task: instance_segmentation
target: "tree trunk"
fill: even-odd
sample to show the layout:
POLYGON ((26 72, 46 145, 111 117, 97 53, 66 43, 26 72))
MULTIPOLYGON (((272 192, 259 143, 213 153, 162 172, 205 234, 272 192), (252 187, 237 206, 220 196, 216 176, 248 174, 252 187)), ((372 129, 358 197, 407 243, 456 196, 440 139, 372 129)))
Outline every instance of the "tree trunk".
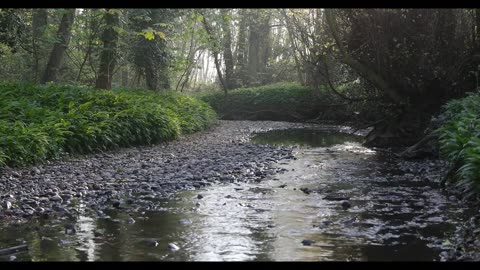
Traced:
POLYGON ((206 60, 206 65, 204 72, 202 73, 203 77, 203 82, 207 82, 208 78, 208 73, 210 61, 209 60, 209 53, 206 53, 204 57, 202 59, 202 67, 204 67, 205 66, 205 62, 206 60))
POLYGON ((206 19, 202 14, 203 18, 202 22, 207 33, 209 42, 211 44, 213 57, 214 57, 214 62, 217 72, 218 77, 225 94, 226 96, 228 92, 228 88, 223 78, 221 71, 221 67, 220 62, 218 56, 218 47, 219 47, 214 37, 211 29, 206 19))
MULTIPOLYGON (((187 65, 184 71, 177 82, 175 90, 177 91, 181 83, 182 85, 181 92, 182 92, 185 85, 188 82, 190 74, 192 70, 195 63, 195 55, 198 49, 194 49, 195 45, 196 45, 194 41, 194 34, 193 32, 191 36, 189 50, 187 56, 187 65)), ((186 48, 186 41, 183 45, 184 48, 181 50, 185 51, 186 48)), ((182 53, 183 56, 185 52, 182 53)))
POLYGON ((480 9, 475 9, 475 20, 474 25, 476 26, 475 29, 475 42, 476 52, 479 53, 480 51, 480 9))
MULTIPOLYGON (((90 58, 93 50, 93 47, 95 39, 96 39, 100 24, 99 21, 93 18, 90 18, 87 23, 88 27, 88 39, 87 46, 85 50, 85 54, 82 62, 79 68, 77 75, 76 81, 78 82, 80 81, 84 66, 90 58)), ((96 12, 96 9, 93 9, 88 12, 96 12)))
POLYGON ((155 90, 154 91, 158 89, 158 74, 154 64, 152 58, 146 58, 145 61, 145 74, 147 89, 151 90, 155 90))
POLYGON ((58 73, 61 66, 64 55, 69 43, 71 35, 71 31, 74 20, 75 14, 75 9, 67 9, 62 17, 57 33, 57 37, 59 40, 53 47, 52 51, 51 51, 49 60, 42 79, 42 84, 50 81, 57 81, 58 73))
POLYGON ((125 65, 122 70, 121 72, 121 76, 122 86, 124 87, 128 87, 129 75, 129 73, 128 66, 125 65))
POLYGON ((391 100, 398 103, 403 100, 402 96, 394 89, 390 87, 388 83, 385 80, 372 70, 367 68, 367 67, 355 59, 348 53, 343 44, 343 41, 340 39, 332 9, 325 9, 326 21, 337 46, 338 46, 339 50, 342 55, 342 59, 344 63, 348 65, 360 74, 366 79, 374 84, 377 88, 382 90, 389 96, 391 100))
POLYGON ((40 49, 41 49, 40 45, 40 41, 43 36, 46 29, 48 18, 48 13, 46 9, 34 9, 32 14, 33 18, 32 19, 32 42, 33 60, 34 62, 32 68, 33 73, 34 77, 34 81, 37 82, 39 69, 40 49))
POLYGON ((261 10, 255 10, 252 14, 251 22, 250 27, 249 43, 248 64, 248 76, 250 80, 250 84, 257 85, 262 82, 263 76, 265 71, 269 56, 269 39, 270 25, 269 27, 270 15, 268 14, 264 14, 265 11, 261 10))
POLYGON ((113 73, 115 66, 116 60, 115 56, 118 38, 118 33, 114 28, 118 26, 119 20, 117 13, 113 12, 112 13, 110 9, 106 9, 104 16, 105 24, 105 28, 102 36, 103 48, 100 57, 100 64, 98 73, 98 77, 96 81, 96 88, 101 89, 110 90, 112 86, 112 79, 113 73))
POLYGON ((248 41, 249 45, 248 50, 248 61, 247 65, 248 77, 249 82, 246 84, 249 86, 258 84, 258 77, 259 55, 260 43, 259 30, 259 26, 257 22, 259 10, 252 11, 252 17, 254 17, 250 20, 249 31, 249 37, 248 41))
POLYGON ((234 88, 233 71, 234 67, 234 63, 232 51, 231 47, 232 45, 232 41, 230 25, 230 20, 226 18, 229 14, 228 9, 220 9, 220 13, 222 17, 222 28, 224 36, 223 45, 223 50, 225 69, 225 82, 228 89, 234 88))
POLYGON ((247 18, 246 12, 243 8, 240 12, 240 19, 238 33, 238 37, 236 53, 236 65, 235 69, 236 85, 240 85, 242 86, 247 83, 246 76, 247 73, 246 68, 247 53, 246 48, 247 42, 246 38, 247 22, 246 24, 247 18))
POLYGON ((303 75, 302 73, 300 60, 298 58, 297 53, 298 49, 296 45, 293 27, 292 26, 288 17, 285 10, 281 10, 282 14, 283 15, 287 30, 291 43, 291 49, 294 59, 296 69, 297 73, 297 80, 303 85, 305 85, 305 80, 303 79, 303 75))
POLYGON ((264 84, 268 82, 268 77, 266 72, 269 59, 272 54, 272 49, 270 37, 271 28, 270 25, 270 21, 271 15, 269 11, 266 11, 266 14, 262 14, 259 32, 260 42, 261 47, 259 53, 259 58, 260 56, 258 70, 261 84, 264 84))

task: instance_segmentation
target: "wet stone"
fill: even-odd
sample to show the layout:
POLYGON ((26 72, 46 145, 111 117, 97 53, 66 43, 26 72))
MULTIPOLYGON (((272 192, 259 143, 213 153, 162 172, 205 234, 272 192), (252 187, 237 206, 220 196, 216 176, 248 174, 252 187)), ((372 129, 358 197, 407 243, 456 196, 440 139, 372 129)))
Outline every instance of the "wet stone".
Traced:
POLYGON ((61 197, 57 194, 55 195, 51 197, 50 196, 50 201, 56 202, 60 202, 63 201, 62 197, 61 197))
POLYGON ((350 201, 342 201, 341 203, 341 207, 345 210, 351 207, 351 205, 350 201))
POLYGON ((308 188, 300 188, 300 190, 304 193, 308 195, 309 194, 313 191, 308 188))
POLYGON ((73 196, 69 194, 63 194, 59 196, 65 201, 67 201, 73 198, 73 196))
POLYGON ((171 251, 175 252, 179 250, 180 250, 180 249, 177 244, 173 243, 169 243, 168 245, 168 249, 171 251))
POLYGON ((113 206, 117 208, 119 207, 121 203, 120 202, 119 200, 113 200, 112 203, 113 206))
POLYGON ((148 246, 153 247, 157 247, 159 244, 156 240, 148 239, 146 241, 145 239, 145 244, 148 246))
POLYGON ((4 201, 3 203, 2 201, 2 206, 4 210, 10 210, 12 207, 12 203, 9 201, 4 201))
POLYGON ((135 219, 134 219, 131 217, 130 216, 127 220, 127 224, 134 224, 136 222, 135 219))
POLYGON ((304 246, 310 246, 315 243, 315 241, 306 239, 301 242, 304 246))

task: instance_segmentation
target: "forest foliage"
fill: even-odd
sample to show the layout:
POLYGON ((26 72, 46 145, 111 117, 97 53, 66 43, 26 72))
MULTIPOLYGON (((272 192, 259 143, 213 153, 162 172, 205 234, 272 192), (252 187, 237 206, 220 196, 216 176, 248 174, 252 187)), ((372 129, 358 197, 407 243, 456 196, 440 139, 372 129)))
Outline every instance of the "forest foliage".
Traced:
POLYGON ((444 106, 444 111, 440 118, 444 119, 443 125, 435 131, 439 137, 439 145, 443 155, 452 165, 452 171, 453 175, 452 179, 447 179, 461 189, 466 197, 474 196, 480 192, 480 97, 480 93, 471 93, 467 97, 451 101, 444 106))
POLYGON ((206 128, 215 122, 216 114, 207 104, 187 96, 174 93, 159 93, 136 90, 99 91, 94 88, 54 84, 42 86, 20 83, 1 83, 0 91, 0 163, 15 166, 29 165, 60 157, 65 153, 80 154, 96 152, 137 145, 148 145, 175 139, 181 134, 187 134, 206 128))
MULTIPOLYGON (((325 87, 315 89, 311 87, 303 86, 297 83, 290 83, 284 82, 249 88, 241 88, 230 91, 228 95, 218 92, 199 95, 199 98, 203 100, 212 106, 222 119, 239 120, 265 120, 288 121, 302 121, 315 120, 315 118, 319 118, 324 121, 334 121, 343 123, 352 119, 350 110, 355 109, 348 103, 344 103, 339 97, 331 95, 325 87), (344 110, 332 109, 332 106, 342 107, 344 110)), ((343 90, 349 86, 344 86, 343 90)))

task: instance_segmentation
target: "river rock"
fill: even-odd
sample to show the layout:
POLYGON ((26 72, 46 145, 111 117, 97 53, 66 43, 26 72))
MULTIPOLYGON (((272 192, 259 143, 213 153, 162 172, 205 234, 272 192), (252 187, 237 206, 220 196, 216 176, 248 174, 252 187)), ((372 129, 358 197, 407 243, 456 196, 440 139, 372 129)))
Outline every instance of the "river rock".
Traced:
POLYGON ((3 203, 2 201, 2 206, 4 210, 10 210, 12 207, 12 203, 9 201, 4 201, 3 203))
POLYGON ((315 243, 317 242, 313 240, 311 240, 306 239, 301 242, 304 246, 310 246, 315 243))
POLYGON ((308 188, 304 187, 305 188, 300 188, 300 190, 304 193, 308 195, 309 194, 313 191, 308 188))
POLYGON ((341 205, 344 210, 345 210, 351 207, 351 205, 350 201, 345 200, 341 202, 341 205))
POLYGON ((175 252, 181 249, 174 243, 169 243, 168 245, 168 249, 171 251, 175 252))
POLYGON ((131 217, 130 216, 127 220, 127 224, 134 224, 135 223, 135 219, 134 219, 131 217))
POLYGON ((61 202, 63 201, 62 197, 61 197, 57 194, 55 195, 51 197, 50 196, 50 201, 57 202, 61 202))

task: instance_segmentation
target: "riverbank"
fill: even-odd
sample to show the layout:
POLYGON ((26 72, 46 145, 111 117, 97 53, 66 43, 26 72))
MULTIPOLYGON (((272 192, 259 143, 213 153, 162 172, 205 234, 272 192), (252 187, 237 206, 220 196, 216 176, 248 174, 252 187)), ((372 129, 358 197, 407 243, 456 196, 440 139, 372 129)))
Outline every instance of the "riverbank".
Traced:
POLYGON ((149 145, 172 140, 183 134, 188 134, 205 129, 216 121, 216 114, 206 103, 187 96, 172 92, 154 92, 142 90, 125 89, 112 91, 104 91, 84 86, 51 84, 45 85, 37 85, 22 83, 0 83, 0 170, 3 165, 15 167, 34 165, 69 154, 87 154, 140 145, 149 145))

